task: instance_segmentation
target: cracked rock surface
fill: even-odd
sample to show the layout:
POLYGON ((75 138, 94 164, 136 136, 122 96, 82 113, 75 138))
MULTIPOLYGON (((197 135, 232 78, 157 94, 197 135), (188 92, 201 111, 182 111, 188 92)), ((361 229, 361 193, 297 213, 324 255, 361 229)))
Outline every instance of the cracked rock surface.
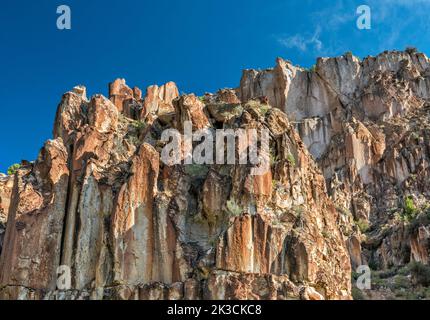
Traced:
POLYGON ((0 176, 0 299, 351 299, 358 289, 352 286, 355 268, 367 263, 381 279, 369 292, 358 292, 365 298, 398 298, 396 287, 382 281, 402 276, 410 280, 407 290, 421 289, 425 298, 425 283, 418 281, 412 263, 419 263, 422 268, 429 267, 430 217, 430 130, 430 61, 423 53, 409 52, 386 52, 362 61, 350 54, 335 58, 319 58, 314 71, 305 70, 279 58, 274 69, 244 71, 239 87, 197 97, 193 94, 181 95, 174 82, 149 87, 144 95, 138 87, 130 88, 122 78, 109 84, 109 98, 99 95, 87 98, 85 87, 79 86, 64 94, 57 110, 52 140, 47 141, 34 162, 25 162, 14 176, 0 176), (195 130, 236 129, 268 129, 270 133, 270 170, 259 176, 251 175, 251 166, 238 164, 169 165, 160 160, 165 143, 161 136, 165 129, 181 129, 187 120, 195 130), (60 265, 70 268, 71 286, 67 291, 57 287, 57 269, 60 265))

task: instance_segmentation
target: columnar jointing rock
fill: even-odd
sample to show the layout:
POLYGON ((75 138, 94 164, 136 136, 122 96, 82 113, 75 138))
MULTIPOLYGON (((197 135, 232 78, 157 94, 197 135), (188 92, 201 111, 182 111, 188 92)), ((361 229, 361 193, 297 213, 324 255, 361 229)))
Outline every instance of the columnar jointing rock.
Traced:
POLYGON ((5 233, 7 217, 8 215, 13 186, 14 180, 12 176, 0 175, 0 255, 2 250, 5 233))
POLYGON ((2 291, 2 296, 6 298, 18 298, 22 288, 28 288, 46 290, 55 290, 56 284, 56 272, 60 262, 62 233, 67 197, 67 187, 69 175, 67 164, 67 152, 60 138, 47 142, 41 151, 32 171, 23 176, 16 174, 15 179, 3 248, 0 261, 0 283, 5 287, 2 291))
POLYGON ((362 61, 350 54, 335 58, 319 58, 314 70, 310 71, 295 67, 285 60, 278 59, 276 68, 262 71, 248 70, 244 71, 239 92, 243 103, 255 97, 266 96, 272 105, 284 111, 293 122, 302 139, 322 170, 329 187, 329 193, 342 215, 342 228, 347 237, 353 267, 365 263, 381 269, 402 266, 413 260, 428 265, 430 246, 428 240, 428 204, 430 200, 429 187, 429 172, 430 156, 428 128, 429 121, 430 75, 430 60, 423 54, 410 49, 406 52, 385 52, 375 57, 368 57, 362 61), (414 204, 416 217, 407 217, 416 221, 404 221, 405 208, 408 197, 414 204), (362 226, 361 231, 368 231, 367 241, 359 245, 363 238, 360 231, 354 225, 353 221, 362 226), (363 228, 369 222, 372 229, 363 228))
MULTIPOLYGON (((403 210, 404 199, 410 195, 420 207, 430 198, 429 189, 430 134, 429 127, 429 60, 420 53, 389 52, 361 61, 349 54, 338 58, 319 59, 314 71, 306 71, 278 58, 276 68, 262 71, 245 70, 238 89, 225 89, 199 98, 192 94, 180 96, 174 83, 149 87, 144 98, 140 89, 128 87, 122 78, 109 85, 109 99, 97 94, 88 100, 84 86, 78 86, 64 95, 59 105, 54 126, 54 139, 46 143, 35 163, 26 165, 13 177, 0 177, 0 206, 3 221, 8 211, 7 226, 0 261, 0 298, 15 299, 349 299, 351 295, 351 268, 370 261, 381 268, 405 264, 412 260, 429 263, 429 222, 422 217, 409 227, 395 219, 395 211, 403 210), (235 129, 269 129, 271 169, 259 176, 252 175, 251 166, 238 164, 168 165, 159 159, 166 142, 161 137, 164 129, 176 129, 182 134, 187 120, 195 130, 235 129), (71 288, 57 288, 57 266, 71 270, 71 288), (372 228, 365 239, 357 227, 370 220, 372 228)), ((235 145, 237 155, 247 151, 249 143, 235 145)))
POLYGON ((122 80, 111 85, 111 101, 98 94, 87 101, 84 88, 79 87, 64 95, 57 114, 54 132, 55 140, 47 143, 34 167, 25 174, 16 175, 4 251, 1 258, 2 274, 2 298, 123 298, 213 299, 236 298, 350 298, 350 268, 348 255, 336 222, 339 216, 326 194, 324 180, 285 114, 256 100, 241 106, 234 91, 223 90, 217 95, 207 96, 213 119, 206 109, 206 102, 190 94, 173 100, 177 93, 176 85, 170 83, 160 89, 151 86, 142 106, 143 112, 133 114, 147 121, 145 126, 136 126, 136 121, 125 116, 124 97, 131 93, 122 80), (252 176, 248 165, 182 165, 168 166, 160 162, 161 132, 172 124, 181 130, 185 121, 191 121, 195 129, 222 127, 232 129, 268 128, 273 138, 271 150, 277 160, 263 176, 252 176), (56 291, 56 270, 61 265, 71 269, 71 291, 56 291), (166 109, 174 114, 171 122, 159 119, 158 114, 166 115, 166 109), (330 238, 322 237, 323 230, 330 238))

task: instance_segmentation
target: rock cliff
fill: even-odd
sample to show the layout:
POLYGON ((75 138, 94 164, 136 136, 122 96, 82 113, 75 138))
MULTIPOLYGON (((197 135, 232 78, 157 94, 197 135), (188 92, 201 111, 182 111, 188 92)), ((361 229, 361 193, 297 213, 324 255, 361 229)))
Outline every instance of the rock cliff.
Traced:
MULTIPOLYGON (((139 88, 130 88, 122 78, 110 83, 108 97, 97 95, 87 99, 85 86, 78 86, 63 95, 56 114, 52 140, 46 142, 35 162, 25 164, 12 176, 0 176, 0 299, 348 299, 359 290, 351 285, 358 265, 369 265, 380 278, 382 272, 392 272, 384 278, 394 279, 401 268, 415 280, 417 271, 406 267, 415 261, 424 270, 429 265, 430 223, 429 163, 430 159, 430 61, 424 54, 409 50, 405 52, 386 52, 362 61, 350 54, 335 58, 319 58, 313 70, 305 70, 279 58, 272 70, 244 70, 239 87, 197 97, 193 94, 181 95, 173 82, 149 87, 144 96, 139 88), (175 151, 183 161, 179 164, 165 163, 163 153, 168 142, 164 138, 165 131, 175 129, 182 137, 187 123, 204 135, 219 130, 269 132, 269 168, 263 174, 254 175, 251 164, 207 161, 203 164, 186 164, 186 145, 181 143, 175 151), (70 272, 70 285, 65 289, 59 282, 63 275, 59 270, 70 272)), ((387 298, 397 294, 393 288, 379 281, 370 291, 358 292, 365 297, 387 298)), ((234 153, 240 156, 253 148, 249 142, 235 145, 234 153)), ((211 145, 228 153, 228 145, 209 140, 211 145)), ((410 286, 426 285, 413 280, 410 286)))
POLYGON ((243 102, 256 96, 266 96, 271 104, 285 112, 322 171, 328 187, 328 193, 342 216, 344 234, 349 238, 347 242, 353 268, 363 264, 369 265, 374 270, 391 270, 394 275, 399 269, 412 262, 417 262, 428 267, 429 261, 429 164, 429 84, 430 60, 422 53, 410 49, 404 52, 385 52, 375 57, 368 57, 361 61, 349 53, 337 58, 319 58, 314 70, 305 70, 279 58, 274 69, 262 71, 244 70, 239 93, 243 102))

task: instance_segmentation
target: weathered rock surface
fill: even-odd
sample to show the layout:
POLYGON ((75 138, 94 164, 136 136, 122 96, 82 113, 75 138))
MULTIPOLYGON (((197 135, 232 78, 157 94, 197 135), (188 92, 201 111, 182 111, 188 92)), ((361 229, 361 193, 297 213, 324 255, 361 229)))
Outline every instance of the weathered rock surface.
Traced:
POLYGON ((13 186, 13 177, 4 175, 0 177, 0 223, 6 223, 9 210, 10 203, 13 186))
POLYGON ((336 223, 339 215, 327 194, 324 179, 285 114, 258 100, 242 106, 234 91, 223 90, 210 98, 212 112, 207 111, 205 102, 193 95, 178 96, 175 84, 149 88, 142 104, 145 115, 136 113, 139 119, 146 119, 145 126, 137 126, 124 106, 125 101, 136 98, 121 79, 110 86, 110 101, 99 94, 88 100, 82 87, 65 94, 59 106, 54 129, 55 140, 47 143, 38 160, 28 172, 15 177, 11 207, 2 258, 1 298, 110 299, 262 299, 303 298, 350 299, 350 264, 346 247, 336 223), (276 160, 265 174, 254 177, 248 165, 166 165, 160 161, 161 131, 173 125, 182 130, 185 121, 190 121, 195 129, 210 129, 216 124, 227 129, 268 129, 273 137, 271 152, 276 160), (57 268, 61 265, 70 269, 71 290, 56 291, 57 268), (166 110, 174 115, 171 123, 158 118, 166 110), (219 115, 218 108, 225 115, 212 118, 211 114, 219 115))
POLYGON ((10 204, 12 193, 14 180, 14 176, 7 176, 3 174, 0 174, 0 255, 2 250, 6 228, 6 224, 9 211, 10 204))
POLYGON ((156 85, 151 86, 147 88, 146 95, 143 102, 143 107, 139 116, 141 120, 151 121, 157 117, 162 121, 169 123, 169 119, 174 119, 173 115, 175 112, 173 105, 173 100, 179 97, 179 91, 174 82, 168 82, 160 87, 156 85))
POLYGON ((266 96, 272 105, 285 111, 294 124, 303 141, 319 165, 327 182, 329 194, 342 214, 344 234, 348 237, 348 244, 353 268, 361 264, 369 264, 375 269, 386 269, 403 266, 414 260, 428 266, 429 252, 427 237, 428 222, 425 218, 430 201, 428 171, 430 158, 428 133, 429 115, 429 87, 430 61, 424 54, 409 50, 405 52, 385 52, 375 57, 368 57, 362 61, 350 54, 335 58, 319 58, 314 70, 310 71, 295 67, 288 62, 278 58, 276 68, 262 71, 248 70, 244 71, 239 92, 242 102, 260 96, 266 96), (356 220, 357 228, 353 226, 352 220, 356 220), (368 233, 367 238, 362 236, 361 232, 368 233), (411 229, 410 224, 419 224, 411 229))
MULTIPOLYGON (((0 261, 0 299, 299 299, 314 300, 351 298, 351 271, 366 263, 376 270, 400 269, 414 261, 428 267, 430 260, 430 171, 430 61, 425 55, 411 50, 405 52, 388 52, 361 60, 350 54, 335 58, 319 58, 314 71, 305 70, 279 58, 274 69, 244 71, 239 88, 222 90, 199 98, 192 94, 179 96, 175 83, 149 87, 144 98, 140 89, 128 87, 122 78, 109 85, 109 99, 97 94, 87 100, 85 87, 78 86, 64 95, 59 105, 54 126, 54 140, 47 142, 36 162, 20 170, 16 177, 0 177, 0 249, 2 242, 2 227, 9 213, 0 261), (162 130, 176 128, 182 133, 188 120, 194 129, 210 132, 220 129, 270 131, 270 169, 261 175, 253 175, 249 164, 166 164, 159 158, 166 142, 161 139, 162 130), (71 288, 57 288, 57 269, 59 265, 70 269, 71 288)), ((376 291, 365 295, 369 298, 394 296, 376 291)), ((243 154, 250 144, 236 145, 236 154, 243 154)), ((179 145, 178 150, 181 161, 185 158, 185 145, 179 145)))
POLYGON ((15 175, 15 179, 3 248, 0 260, 0 287, 19 286, 37 289, 55 290, 56 284, 56 271, 60 261, 62 235, 67 196, 67 187, 69 175, 67 164, 68 155, 61 139, 55 139, 47 142, 41 151, 33 169, 27 175, 15 175))

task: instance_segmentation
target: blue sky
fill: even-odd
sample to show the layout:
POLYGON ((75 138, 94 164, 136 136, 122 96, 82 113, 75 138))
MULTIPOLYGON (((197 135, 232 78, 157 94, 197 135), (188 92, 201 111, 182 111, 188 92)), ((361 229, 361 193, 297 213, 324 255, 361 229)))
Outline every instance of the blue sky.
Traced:
POLYGON ((66 0, 58 1, 42 0, 34 1, 24 0, 3 2, 0 8, 0 102, 0 172, 5 172, 8 166, 23 159, 34 160, 44 141, 52 137, 52 127, 56 109, 62 94, 77 84, 85 84, 90 95, 97 93, 107 94, 107 83, 118 77, 126 78, 129 85, 144 89, 150 84, 162 84, 171 80, 176 82, 181 92, 201 94, 215 91, 219 88, 238 86, 243 68, 272 68, 277 55, 303 66, 312 66, 318 56, 334 56, 350 51, 359 56, 374 55, 386 49, 403 49, 407 46, 414 46, 426 53, 430 52, 429 34, 430 20, 427 16, 430 8, 430 0, 374 0, 370 1, 338 0, 313 1, 309 0, 229 0, 187 0, 169 1, 123 0, 119 1, 97 0, 66 0), (72 29, 60 31, 56 27, 57 7, 63 4, 69 5, 72 13, 72 29), (363 3, 369 5, 372 11, 372 30, 358 30, 356 8, 363 3))

